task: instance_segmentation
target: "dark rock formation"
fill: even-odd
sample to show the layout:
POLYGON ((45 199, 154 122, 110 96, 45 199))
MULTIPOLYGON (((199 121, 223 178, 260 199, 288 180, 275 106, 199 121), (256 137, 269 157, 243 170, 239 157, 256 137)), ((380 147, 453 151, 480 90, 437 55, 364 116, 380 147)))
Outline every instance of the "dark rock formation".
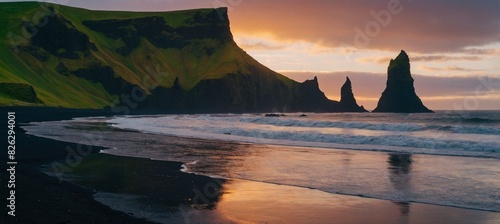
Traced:
POLYGON ((127 55, 139 46, 141 37, 143 37, 150 41, 155 46, 163 48, 175 47, 180 48, 184 46, 183 39, 172 27, 168 26, 162 17, 155 16, 153 17, 149 17, 130 19, 118 20, 114 19, 108 20, 90 20, 84 21, 81 23, 95 31, 101 32, 106 36, 112 39, 116 40, 120 39, 124 42, 124 46, 116 50, 119 53, 123 55, 127 55))
POLYGON ((342 98, 341 102, 330 100, 325 95, 320 89, 317 77, 311 80, 307 80, 297 85, 290 88, 278 80, 270 80, 266 83, 266 79, 257 74, 250 76, 244 75, 232 74, 220 79, 204 80, 190 90, 184 90, 176 78, 173 86, 169 88, 161 87, 155 88, 149 96, 139 105, 140 109, 146 109, 164 110, 186 112, 209 113, 236 112, 234 113, 251 112, 267 112, 271 111, 288 112, 367 112, 364 108, 357 105, 351 86, 349 78, 342 88, 342 98))
POLYGON ((8 96, 13 99, 24 102, 38 104, 40 104, 44 102, 39 99, 38 99, 37 95, 34 89, 31 85, 22 83, 0 83, 0 94, 8 96))
MULTIPOLYGON (((156 16, 130 19, 91 20, 82 21, 82 24, 95 31, 101 32, 106 36, 112 39, 117 40, 121 39, 125 45, 115 51, 125 56, 128 55, 139 46, 141 38, 145 38, 155 46, 161 48, 182 48, 190 45, 197 41, 205 39, 213 39, 217 40, 221 43, 233 40, 229 27, 229 21, 227 18, 227 9, 220 8, 205 15, 197 11, 185 25, 177 28, 172 27, 167 24, 163 17, 156 16), (222 20, 219 14, 224 16, 222 20)), ((216 50, 208 46, 204 46, 200 50, 209 55, 216 50)))
POLYGON ((293 111, 316 112, 327 112, 325 110, 329 100, 327 98, 324 93, 320 90, 318 80, 315 76, 314 79, 305 81, 299 84, 298 91, 299 94, 296 94, 295 100, 291 106, 293 111))
POLYGON ((111 67, 107 66, 100 66, 96 65, 71 71, 62 63, 60 63, 56 66, 55 70, 61 74, 65 76, 73 75, 77 77, 85 79, 94 83, 100 83, 109 93, 119 95, 123 93, 130 93, 135 86, 131 84, 126 81, 121 77, 115 76, 114 71, 111 67))
POLYGON ((346 76, 346 81, 342 87, 341 88, 341 97, 340 104, 345 111, 348 112, 367 112, 369 111, 365 110, 363 106, 360 107, 357 103, 352 90, 352 87, 350 79, 346 76))
POLYGON ((409 58, 405 51, 402 50, 400 54, 396 58, 391 60, 388 69, 388 79, 386 85, 386 89, 384 90, 376 108, 373 112, 383 112, 406 113, 418 113, 433 112, 426 107, 425 107, 419 97, 416 95, 414 87, 414 80, 411 76, 410 69, 410 63, 409 58))
POLYGON ((265 117, 280 117, 287 116, 285 114, 271 113, 267 113, 269 114, 265 114, 265 117))
POLYGON ((364 107, 345 107, 337 101, 329 100, 319 88, 318 80, 316 77, 299 84, 291 89, 281 82, 277 80, 270 81, 270 83, 265 83, 263 78, 256 74, 252 76, 232 74, 220 79, 206 80, 201 81, 197 86, 190 90, 184 90, 176 78, 173 86, 169 88, 161 87, 155 88, 149 96, 139 106, 140 109, 150 109, 183 112, 212 113, 233 112, 237 113, 248 112, 267 112, 271 111, 290 112, 365 112, 364 107))
POLYGON ((267 112, 276 110, 283 111, 289 103, 292 97, 289 88, 282 83, 276 80, 271 80, 267 83, 258 75, 252 76, 235 74, 231 74, 219 79, 213 79, 203 80, 190 90, 185 90, 176 78, 172 87, 157 87, 139 106, 140 109, 146 109, 164 110, 185 112, 202 113, 235 112, 235 113, 250 112, 267 112))
POLYGON ((38 29, 37 33, 32 35, 31 42, 33 46, 40 47, 54 55, 62 58, 71 59, 79 59, 79 53, 85 55, 89 55, 91 50, 97 50, 95 45, 91 43, 87 35, 81 32, 68 20, 61 16, 56 16, 49 19, 45 25, 37 24, 32 24, 28 22, 23 22, 23 27, 43 27, 43 29, 38 29))

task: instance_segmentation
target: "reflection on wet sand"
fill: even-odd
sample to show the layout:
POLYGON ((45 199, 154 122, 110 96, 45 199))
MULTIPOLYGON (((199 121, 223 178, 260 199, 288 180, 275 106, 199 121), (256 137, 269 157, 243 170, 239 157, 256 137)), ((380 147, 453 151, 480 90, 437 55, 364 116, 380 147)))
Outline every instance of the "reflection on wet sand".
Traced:
POLYGON ((396 223, 398 218, 396 213, 388 215, 386 211, 396 211, 394 205, 386 201, 366 198, 332 194, 317 190, 290 186, 239 180, 234 180, 227 183, 224 187, 225 191, 220 202, 218 202, 216 210, 226 218, 237 223, 353 223, 396 223))
POLYGON ((411 173, 413 160, 411 154, 393 153, 389 153, 388 162, 389 177, 392 185, 396 192, 400 192, 397 198, 400 200, 393 202, 400 207, 401 214, 403 217, 408 216, 410 212, 410 205, 408 202, 411 198, 411 173))
POLYGON ((399 206, 401 213, 404 216, 408 216, 410 212, 410 203, 406 202, 394 202, 395 204, 399 206))
POLYGON ((393 174, 409 174, 411 170, 413 161, 412 158, 412 154, 391 153, 389 153, 388 164, 389 162, 389 170, 391 170, 393 174))
POLYGON ((305 223, 309 224, 318 223, 341 223, 345 224, 366 223, 380 224, 423 223, 495 223, 500 217, 497 213, 487 212, 440 206, 405 202, 392 202, 384 200, 353 196, 333 194, 313 189, 241 180, 232 180, 224 183, 224 192, 221 199, 213 212, 218 213, 214 217, 223 217, 224 223, 279 223, 296 224, 305 223), (411 206, 412 212, 408 212, 411 206))

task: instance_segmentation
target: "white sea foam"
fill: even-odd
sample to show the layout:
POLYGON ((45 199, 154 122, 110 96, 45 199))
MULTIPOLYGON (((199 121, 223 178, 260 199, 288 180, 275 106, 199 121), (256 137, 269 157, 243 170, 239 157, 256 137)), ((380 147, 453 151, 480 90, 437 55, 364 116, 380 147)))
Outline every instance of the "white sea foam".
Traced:
POLYGON ((500 135, 500 128, 495 127, 452 125, 445 124, 441 125, 406 123, 383 123, 361 122, 328 121, 316 120, 309 120, 293 118, 269 117, 249 117, 240 119, 240 122, 263 124, 267 124, 275 126, 296 127, 305 127, 328 128, 341 128, 354 129, 375 130, 388 131, 409 132, 429 130, 446 131, 453 133, 478 134, 485 134, 500 135))
POLYGON ((255 115, 168 115, 157 117, 145 117, 133 119, 119 117, 108 121, 118 128, 138 130, 143 132, 197 138, 224 140, 253 143, 332 148, 337 148, 382 151, 400 151, 430 154, 440 154, 460 156, 479 156, 500 158, 500 141, 497 131, 500 135, 500 128, 496 126, 439 125, 435 123, 410 123, 396 122, 388 123, 374 119, 362 122, 346 121, 326 121, 324 117, 303 118, 293 117, 266 117, 255 115))

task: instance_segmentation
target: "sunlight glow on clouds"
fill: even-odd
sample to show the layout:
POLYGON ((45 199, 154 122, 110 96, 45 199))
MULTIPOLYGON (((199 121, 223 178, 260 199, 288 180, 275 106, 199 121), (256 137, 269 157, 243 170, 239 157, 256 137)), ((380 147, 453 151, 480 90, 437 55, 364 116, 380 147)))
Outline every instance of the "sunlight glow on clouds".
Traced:
POLYGON ((480 72, 485 70, 477 69, 473 69, 461 67, 453 66, 440 67, 436 67, 420 66, 419 68, 423 69, 424 70, 433 72, 438 71, 456 71, 473 72, 480 72))

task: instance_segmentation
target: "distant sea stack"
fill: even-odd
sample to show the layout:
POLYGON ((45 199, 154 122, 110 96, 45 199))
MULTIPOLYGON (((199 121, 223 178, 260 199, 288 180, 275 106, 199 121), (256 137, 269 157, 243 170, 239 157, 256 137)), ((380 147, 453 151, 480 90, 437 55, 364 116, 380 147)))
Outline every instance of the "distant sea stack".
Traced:
POLYGON ((365 110, 363 106, 359 106, 357 103, 352 90, 352 85, 350 80, 349 77, 346 77, 346 80, 344 84, 341 88, 341 98, 340 103, 343 109, 344 108, 346 111, 351 112, 367 112, 369 111, 365 110))
POLYGON ((395 59, 391 59, 388 69, 388 79, 386 84, 386 88, 382 94, 377 106, 373 112, 382 112, 405 113, 426 113, 433 112, 426 107, 415 93, 414 84, 414 80, 411 75, 410 70, 410 61, 408 56, 403 49, 395 59))

